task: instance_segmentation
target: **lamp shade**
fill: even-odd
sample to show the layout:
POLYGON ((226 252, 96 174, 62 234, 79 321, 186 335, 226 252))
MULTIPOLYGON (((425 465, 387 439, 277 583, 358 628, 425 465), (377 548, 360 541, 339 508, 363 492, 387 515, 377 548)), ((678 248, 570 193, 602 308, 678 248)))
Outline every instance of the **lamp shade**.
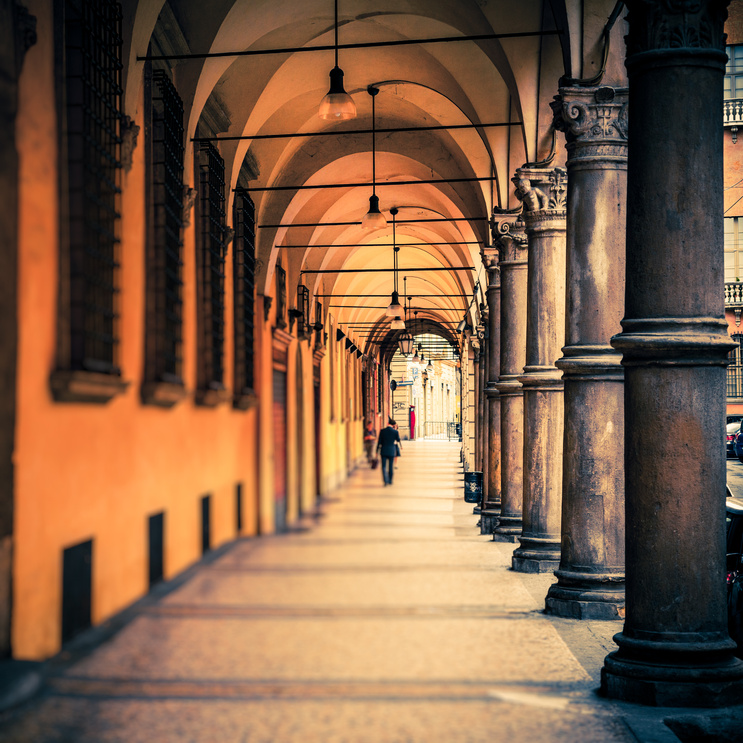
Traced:
POLYGON ((397 292, 393 290, 391 297, 391 301, 390 305, 386 309, 386 314, 388 317, 403 318, 403 309, 399 302, 399 296, 397 292))
POLYGON ((412 362, 417 363, 419 362, 418 350, 416 349, 412 358, 412 362))
POLYGON ((412 336, 409 332, 404 332, 398 339, 398 343, 400 351, 404 356, 409 356, 413 350, 414 340, 412 336))
POLYGON ((386 219, 379 209, 379 198, 374 194, 369 198, 370 206, 369 210, 364 216, 361 221, 362 228, 369 230, 383 228, 388 224, 386 219))
POLYGON ((429 359, 428 363, 426 367, 426 371, 430 374, 433 372, 434 368, 430 359, 429 359))
POLYGON ((331 121, 352 119, 356 117, 356 107, 354 102, 350 95, 345 92, 343 85, 343 80, 344 72, 336 65, 330 72, 330 87, 328 92, 321 102, 319 109, 319 115, 322 119, 331 121))
POLYGON ((390 326, 392 330, 404 330, 406 326, 404 320, 399 317, 394 317, 392 321, 390 326))

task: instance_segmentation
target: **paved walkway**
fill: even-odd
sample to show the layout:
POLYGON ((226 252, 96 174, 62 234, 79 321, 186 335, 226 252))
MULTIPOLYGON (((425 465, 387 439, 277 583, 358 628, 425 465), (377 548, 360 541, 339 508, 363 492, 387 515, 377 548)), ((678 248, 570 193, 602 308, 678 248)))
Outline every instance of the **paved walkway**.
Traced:
POLYGON ((0 717, 0 741, 100 743, 120 742, 319 743, 459 743, 481 741, 620 743, 678 741, 660 721, 665 714, 602 700, 595 693, 603 657, 614 647, 610 636, 622 628, 619 623, 560 620, 540 613, 552 575, 521 575, 508 569, 513 545, 496 543, 479 534, 470 504, 464 504, 459 445, 445 442, 407 442, 392 487, 382 488, 381 472, 361 469, 327 503, 324 516, 312 530, 274 537, 242 540, 221 550, 169 585, 163 586, 116 621, 80 639, 47 669, 45 687, 35 699, 0 717))

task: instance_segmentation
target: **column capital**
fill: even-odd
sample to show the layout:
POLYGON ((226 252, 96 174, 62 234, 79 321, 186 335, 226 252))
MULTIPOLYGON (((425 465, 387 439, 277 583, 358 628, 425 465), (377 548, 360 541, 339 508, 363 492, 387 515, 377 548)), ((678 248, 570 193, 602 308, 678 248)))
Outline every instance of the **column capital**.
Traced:
POLYGON ((604 86, 591 88, 562 87, 550 105, 554 114, 553 122, 554 128, 566 134, 568 156, 568 169, 578 161, 600 161, 604 168, 608 161, 616 161, 626 166, 628 126, 628 89, 604 86))
POLYGON ((499 252, 496 246, 491 247, 483 247, 481 250, 481 257, 483 265, 486 270, 488 277, 488 282, 487 289, 500 289, 500 275, 499 252))
POLYGON ((690 56, 710 57, 710 53, 723 68, 725 64, 724 50, 725 46, 724 23, 727 18, 727 7, 729 0, 627 0, 629 28, 627 38, 627 62, 628 70, 642 58, 654 57, 656 61, 667 61, 679 55, 685 57, 688 65, 690 56))
POLYGON ((528 239, 525 232, 526 226, 520 213, 504 220, 495 222, 495 211, 492 225, 493 243, 498 247, 499 255, 499 265, 508 266, 519 264, 526 264, 527 260, 528 239))
POLYGON ((562 230, 566 216, 567 173, 565 169, 560 167, 552 169, 530 168, 524 167, 517 169, 515 176, 511 179, 515 186, 515 193, 524 206, 522 215, 527 232, 553 228, 555 221, 562 222, 562 230))

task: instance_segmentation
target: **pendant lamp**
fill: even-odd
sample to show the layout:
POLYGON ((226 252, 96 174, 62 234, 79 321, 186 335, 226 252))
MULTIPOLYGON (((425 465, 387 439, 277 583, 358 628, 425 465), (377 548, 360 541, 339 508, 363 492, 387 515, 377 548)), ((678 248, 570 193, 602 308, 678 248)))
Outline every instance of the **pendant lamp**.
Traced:
POLYGON ((362 219, 361 224, 364 229, 369 230, 382 228, 386 226, 387 221, 379 209, 379 200, 375 192, 376 182, 376 147, 375 142, 376 138, 375 121, 375 98, 380 90, 370 85, 367 90, 372 99, 372 176, 373 192, 369 199, 370 207, 368 212, 362 219))
MULTIPOLYGON (((403 355, 407 357, 411 354, 414 343, 414 339, 410 332, 406 329, 398 338, 398 343, 400 351, 403 355)), ((406 323, 408 318, 408 310, 410 299, 407 295, 406 288, 405 290, 405 297, 408 303, 405 309, 405 317, 406 323)), ((406 276, 404 279, 405 288, 406 286, 406 276)), ((403 327, 405 327, 405 323, 403 323, 403 327)))
POLYGON ((330 87, 328 92, 321 102, 318 113, 322 119, 332 121, 352 119, 356 117, 356 106, 351 96, 347 94, 343 86, 343 71, 338 65, 338 0, 335 0, 335 23, 334 27, 335 37, 335 66, 330 72, 330 87))
MULTIPOLYGON (((419 357, 418 352, 420 348, 421 344, 420 345, 419 343, 417 348, 415 348, 414 354, 411 360, 415 363, 419 363, 419 357)), ((414 311, 414 324, 417 328, 417 317, 418 311, 414 311)))
POLYGON ((397 208, 393 207, 390 211, 393 218, 393 290, 391 296, 391 302, 386 311, 386 316, 398 319, 402 319, 403 313, 403 309, 399 302, 398 285, 398 256, 399 248, 396 244, 396 225, 395 218, 398 212, 397 208))

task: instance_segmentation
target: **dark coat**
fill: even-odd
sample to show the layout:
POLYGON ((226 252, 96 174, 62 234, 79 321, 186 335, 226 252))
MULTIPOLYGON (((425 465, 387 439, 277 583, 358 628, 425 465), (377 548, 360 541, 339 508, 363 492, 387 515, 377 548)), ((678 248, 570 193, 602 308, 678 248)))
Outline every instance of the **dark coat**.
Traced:
POLYGON ((383 457, 395 457, 397 453, 395 446, 395 442, 401 442, 399 432, 391 426, 387 426, 380 431, 377 447, 383 457))

